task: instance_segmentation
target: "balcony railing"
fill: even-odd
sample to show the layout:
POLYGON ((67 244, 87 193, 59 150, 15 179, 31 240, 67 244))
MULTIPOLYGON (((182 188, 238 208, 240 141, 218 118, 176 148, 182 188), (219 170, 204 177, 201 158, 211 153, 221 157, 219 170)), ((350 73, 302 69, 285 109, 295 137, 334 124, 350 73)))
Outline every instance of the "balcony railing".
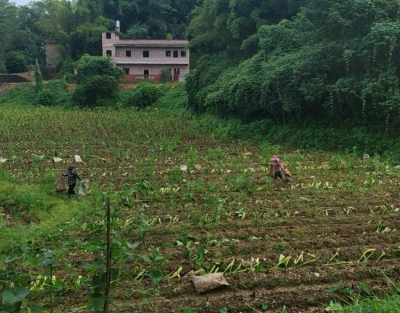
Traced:
POLYGON ((137 80, 137 81, 148 80, 158 80, 160 79, 160 75, 132 75, 128 74, 123 77, 123 79, 125 82, 129 82, 137 80))

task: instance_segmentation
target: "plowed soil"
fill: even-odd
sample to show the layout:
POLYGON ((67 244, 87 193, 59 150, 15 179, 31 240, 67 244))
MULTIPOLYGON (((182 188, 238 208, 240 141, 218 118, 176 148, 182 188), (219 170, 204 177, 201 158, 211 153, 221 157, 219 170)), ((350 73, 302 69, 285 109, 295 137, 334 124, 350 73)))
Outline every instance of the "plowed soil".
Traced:
MULTIPOLYGON (((105 143, 95 141, 99 134, 64 147, 60 156, 69 163, 76 153, 81 154, 85 164, 75 164, 80 175, 90 179, 92 187, 88 197, 97 189, 121 194, 120 200, 112 203, 112 209, 118 213, 113 240, 120 238, 138 244, 132 261, 124 259, 122 267, 125 272, 113 285, 111 292, 113 303, 110 307, 114 312, 156 312, 160 313, 183 312, 189 308, 204 313, 215 313, 224 308, 229 312, 283 312, 284 308, 289 312, 301 313, 322 312, 331 301, 348 302, 368 294, 381 295, 391 290, 392 283, 400 285, 399 197, 398 172, 385 162, 372 158, 366 162, 351 156, 340 156, 328 153, 279 149, 267 154, 259 145, 223 140, 212 140, 182 136, 176 145, 164 146, 155 138, 125 145, 111 140, 105 143), (196 294, 190 279, 186 274, 202 269, 206 272, 222 271, 229 284, 202 294, 196 294), (267 176, 270 155, 278 152, 292 174, 291 182, 274 182, 267 176), (177 276, 154 284, 147 272, 155 266, 166 276, 180 270, 177 276), (137 231, 144 216, 150 221, 143 232, 137 231), (161 255, 160 261, 151 263, 140 256, 145 254, 152 260, 161 255), (78 151, 84 146, 85 156, 78 151)), ((20 159, 2 164, 2 168, 15 174, 25 172, 29 166, 37 166, 37 173, 58 173, 67 165, 55 163, 48 157, 37 163, 27 165, 20 161, 27 153, 27 148, 14 145, 11 153, 20 159)), ((57 309, 64 312, 85 312, 84 305, 88 298, 86 290, 66 291, 57 297, 57 309)), ((66 257, 66 262, 73 262, 75 269, 85 275, 82 266, 96 257, 87 251, 77 251, 66 257)), ((82 227, 76 230, 81 241, 99 239, 99 234, 91 229, 82 227)), ((49 149, 31 141, 29 153, 49 155, 49 149)), ((12 155, 4 142, 1 147, 3 155, 12 155)), ((84 223, 96 223, 96 218, 88 218, 84 223)), ((36 177, 26 177, 26 181, 34 183, 36 177)), ((62 276, 63 270, 59 269, 57 274, 62 276)), ((115 257, 116 267, 120 258, 115 257)))

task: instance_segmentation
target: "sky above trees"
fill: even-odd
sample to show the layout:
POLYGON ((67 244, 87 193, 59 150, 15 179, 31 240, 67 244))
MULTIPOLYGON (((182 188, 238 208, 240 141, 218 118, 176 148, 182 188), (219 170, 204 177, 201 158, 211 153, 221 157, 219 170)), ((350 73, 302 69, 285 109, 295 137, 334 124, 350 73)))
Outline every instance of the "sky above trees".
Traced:
POLYGON ((12 0, 14 1, 9 1, 15 3, 15 5, 20 6, 29 4, 31 2, 35 2, 39 0, 12 0))

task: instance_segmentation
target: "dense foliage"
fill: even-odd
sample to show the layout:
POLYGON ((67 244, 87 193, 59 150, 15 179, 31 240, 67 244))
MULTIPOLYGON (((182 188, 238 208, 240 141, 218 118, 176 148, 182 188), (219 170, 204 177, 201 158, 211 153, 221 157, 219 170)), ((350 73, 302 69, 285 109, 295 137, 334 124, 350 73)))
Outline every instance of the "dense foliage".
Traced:
POLYGON ((310 0, 299 2, 297 7, 291 1, 231 1, 207 0, 203 7, 195 10, 196 15, 188 28, 188 35, 194 37, 191 41, 192 47, 208 53, 197 61, 197 70, 192 72, 187 81, 187 89, 189 96, 189 105, 196 110, 218 113, 225 116, 229 114, 244 119, 273 119, 275 123, 289 120, 326 119, 337 122, 349 121, 351 126, 372 125, 379 130, 392 130, 396 136, 399 123, 399 61, 400 45, 399 2, 389 0, 355 1, 310 0), (244 53, 240 65, 235 65, 237 58, 234 52, 239 50, 244 53), (231 66, 225 66, 220 63, 228 64, 232 59, 231 66))
POLYGON ((82 107, 104 105, 108 105, 117 98, 118 90, 118 83, 123 74, 123 71, 115 66, 108 58, 97 56, 84 55, 77 63, 77 72, 76 79, 78 84, 73 95, 73 101, 77 104, 82 107))
POLYGON ((0 72, 8 71, 10 73, 25 70, 26 64, 34 64, 37 58, 42 65, 46 65, 44 46, 48 41, 57 43, 57 49, 61 55, 61 62, 71 57, 76 61, 85 54, 101 55, 101 33, 107 30, 113 30, 116 20, 121 20, 121 30, 127 38, 176 39, 183 39, 189 20, 189 14, 196 4, 202 2, 195 0, 107 0, 103 1, 89 0, 70 1, 66 0, 51 0, 33 1, 27 5, 17 7, 11 0, 0 0, 0 28, 2 32, 0 39, 0 72), (8 61, 6 69, 4 65, 7 60, 18 57, 17 61, 8 61), (7 55, 10 51, 13 55, 7 55))
POLYGON ((35 103, 39 105, 48 106, 56 106, 65 105, 70 102, 71 95, 68 92, 67 85, 66 81, 62 79, 52 80, 47 83, 41 91, 37 93, 35 103))
POLYGON ((122 94, 123 102, 124 105, 129 107, 130 106, 141 108, 154 104, 163 94, 162 90, 153 84, 146 82, 139 84, 136 88, 132 88, 122 94))
POLYGON ((10 51, 5 54, 5 67, 8 73, 17 73, 26 72, 28 68, 26 60, 24 54, 20 52, 10 51))

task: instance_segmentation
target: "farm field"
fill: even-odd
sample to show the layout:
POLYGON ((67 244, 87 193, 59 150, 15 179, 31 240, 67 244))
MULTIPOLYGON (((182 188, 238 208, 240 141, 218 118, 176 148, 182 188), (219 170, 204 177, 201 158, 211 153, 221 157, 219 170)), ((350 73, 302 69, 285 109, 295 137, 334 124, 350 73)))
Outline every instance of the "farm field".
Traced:
POLYGON ((0 198, 0 224, 2 256, 0 286, 5 290, 13 284, 30 290, 23 298, 22 306, 40 306, 52 312, 87 312, 86 305, 101 305, 99 277, 104 273, 106 232, 104 204, 108 198, 111 206, 112 276, 110 312, 186 312, 214 313, 219 312, 323 312, 330 305, 351 303, 363 296, 387 294, 400 284, 399 197, 400 168, 376 156, 364 160, 355 155, 288 149, 273 145, 233 141, 216 135, 195 119, 177 117, 161 109, 70 111, 46 108, 6 107, 0 109, 0 169, 8 180, 0 198), (80 176, 91 180, 88 196, 69 200, 65 193, 55 193, 54 180, 72 163, 80 176), (198 274, 223 272, 229 285, 200 294, 196 294, 188 274, 192 271, 198 274), (272 154, 277 154, 287 165, 293 176, 290 183, 275 185, 268 176, 268 163, 272 154), (40 188, 38 198, 21 205, 25 189, 40 188), (84 163, 74 163, 74 155, 79 155, 84 163), (70 206, 71 214, 57 213, 70 206), (56 155, 61 161, 53 162, 56 155))

